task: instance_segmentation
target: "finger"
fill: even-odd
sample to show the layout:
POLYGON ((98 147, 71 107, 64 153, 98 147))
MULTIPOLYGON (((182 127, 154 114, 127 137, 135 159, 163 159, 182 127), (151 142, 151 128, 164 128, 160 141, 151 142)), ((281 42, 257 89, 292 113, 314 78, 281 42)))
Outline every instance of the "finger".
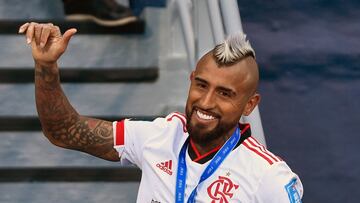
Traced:
POLYGON ((30 24, 30 22, 29 24, 28 22, 20 26, 18 33, 24 33, 24 32, 28 27, 30 24))
POLYGON ((61 37, 61 32, 59 27, 57 26, 52 26, 50 30, 50 35, 53 37, 61 37))
POLYGON ((34 30, 36 23, 31 22, 29 25, 29 28, 28 26, 26 34, 27 42, 29 44, 31 43, 34 36, 34 30))
POLYGON ((44 25, 38 24, 36 25, 35 26, 35 33, 34 31, 35 35, 35 39, 36 45, 38 45, 39 47, 41 34, 43 26, 44 25))
POLYGON ((72 28, 68 30, 63 34, 63 42, 67 45, 69 42, 71 38, 77 31, 75 28, 72 28))
POLYGON ((44 48, 48 40, 50 34, 51 26, 49 25, 45 25, 42 30, 40 38, 40 47, 43 48, 44 48))

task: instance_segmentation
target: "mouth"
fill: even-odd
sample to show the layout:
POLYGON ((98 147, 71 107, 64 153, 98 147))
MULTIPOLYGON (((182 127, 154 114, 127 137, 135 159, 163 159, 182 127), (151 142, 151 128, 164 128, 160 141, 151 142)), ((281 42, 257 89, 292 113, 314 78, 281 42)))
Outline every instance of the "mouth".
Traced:
POLYGON ((198 110, 196 110, 196 115, 200 118, 206 120, 213 120, 216 118, 214 116, 204 113, 203 113, 198 110))
POLYGON ((218 119, 218 116, 213 113, 212 113, 198 109, 197 107, 194 111, 194 113, 198 119, 199 120, 207 122, 212 121, 218 119))

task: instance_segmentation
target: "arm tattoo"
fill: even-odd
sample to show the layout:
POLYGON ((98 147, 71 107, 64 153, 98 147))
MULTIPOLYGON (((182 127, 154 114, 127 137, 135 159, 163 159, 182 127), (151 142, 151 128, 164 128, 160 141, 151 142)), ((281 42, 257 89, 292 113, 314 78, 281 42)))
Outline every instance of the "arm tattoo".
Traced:
POLYGON ((66 148, 82 151, 104 159, 115 161, 119 159, 117 153, 113 148, 112 123, 107 121, 99 120, 80 116, 72 106, 61 89, 59 76, 57 66, 50 67, 46 67, 36 64, 35 79, 36 101, 37 109, 44 133, 50 141, 59 146, 66 148))
POLYGON ((111 122, 88 118, 74 115, 70 115, 69 117, 62 120, 58 122, 56 121, 51 121, 45 125, 50 127, 45 130, 50 131, 53 139, 63 144, 68 148, 86 152, 95 156, 111 160, 116 157, 111 157, 108 155, 115 152, 113 148, 112 126, 111 122))
POLYGON ((57 67, 46 67, 39 65, 35 65, 37 66, 35 69, 35 79, 39 79, 34 81, 37 83, 41 86, 42 89, 47 90, 51 90, 49 91, 56 89, 60 82, 59 74, 58 71, 57 67))

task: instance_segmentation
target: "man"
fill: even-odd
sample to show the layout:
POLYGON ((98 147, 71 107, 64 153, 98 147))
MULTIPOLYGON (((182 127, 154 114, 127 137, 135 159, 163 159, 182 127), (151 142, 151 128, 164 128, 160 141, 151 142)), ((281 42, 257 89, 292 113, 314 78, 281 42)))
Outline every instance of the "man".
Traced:
POLYGON ((303 193, 302 185, 297 175, 291 171, 284 161, 267 150, 252 137, 249 124, 238 124, 241 115, 249 115, 260 100, 260 96, 257 92, 259 74, 254 52, 244 35, 233 36, 203 56, 199 61, 195 70, 191 74, 191 83, 186 108, 186 116, 175 112, 164 118, 158 118, 151 122, 126 120, 112 123, 79 115, 71 105, 61 89, 57 61, 65 50, 72 36, 76 33, 75 29, 68 30, 62 35, 58 27, 51 24, 26 23, 20 27, 19 32, 26 34, 27 42, 31 44, 35 65, 35 89, 37 109, 45 136, 54 144, 61 147, 82 151, 110 161, 120 161, 124 164, 129 163, 137 165, 143 171, 137 202, 264 202, 269 203, 300 202, 303 193))

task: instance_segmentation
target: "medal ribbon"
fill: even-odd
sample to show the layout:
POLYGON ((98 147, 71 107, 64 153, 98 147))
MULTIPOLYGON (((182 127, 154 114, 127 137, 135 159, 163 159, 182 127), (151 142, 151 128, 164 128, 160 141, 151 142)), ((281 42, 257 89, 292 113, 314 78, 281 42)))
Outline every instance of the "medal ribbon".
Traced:
MULTIPOLYGON (((240 129, 236 128, 235 132, 232 135, 215 155, 209 164, 203 172, 197 185, 193 190, 188 199, 187 203, 194 203, 197 192, 197 189, 200 184, 208 178, 218 169, 221 164, 234 148, 239 141, 241 136, 240 129)), ((175 203, 184 203, 185 193, 186 179, 187 169, 185 157, 186 155, 186 150, 189 143, 189 137, 185 142, 181 149, 179 156, 179 161, 177 171, 176 189, 175 194, 175 203)))

